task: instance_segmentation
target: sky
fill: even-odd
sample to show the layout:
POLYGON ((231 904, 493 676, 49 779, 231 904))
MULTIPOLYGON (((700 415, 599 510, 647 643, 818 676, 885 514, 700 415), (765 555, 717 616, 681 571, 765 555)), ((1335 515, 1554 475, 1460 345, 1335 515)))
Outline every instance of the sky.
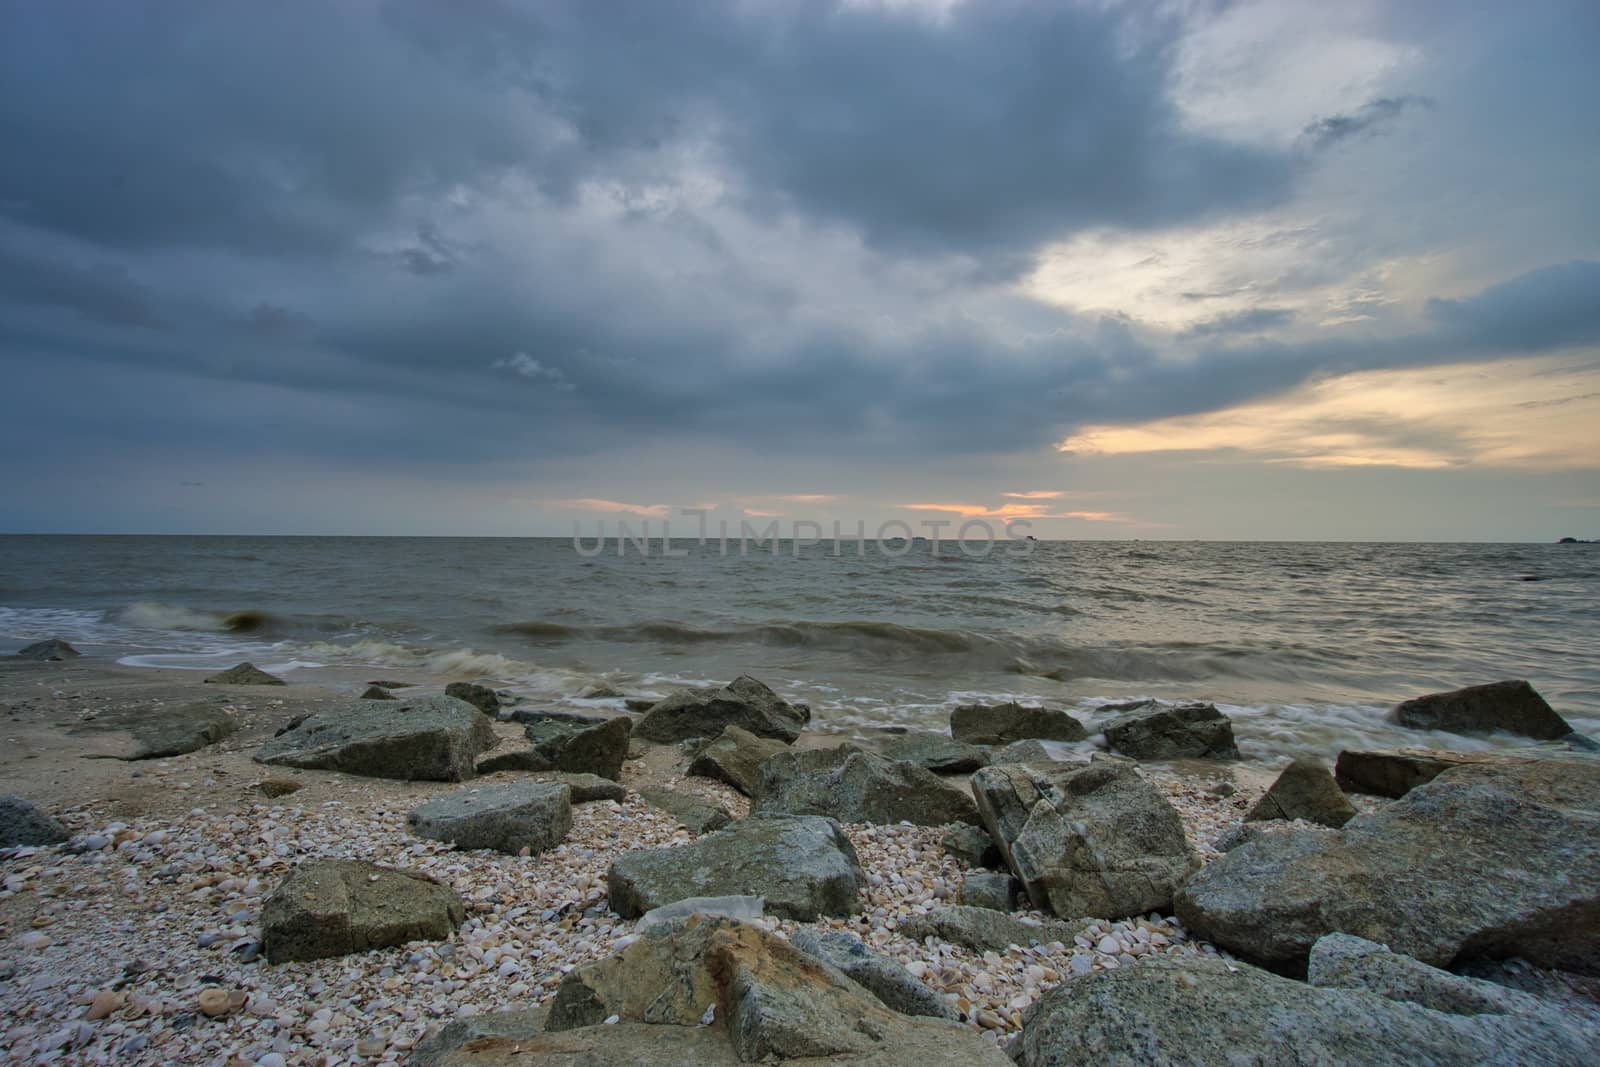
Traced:
POLYGON ((0 3, 0 531, 564 535, 627 522, 689 535, 697 520, 862 525, 1022 521, 1039 538, 1549 541, 1600 535, 1600 31, 1593 0, 1496 2, 850 0, 482 1, 0 3))

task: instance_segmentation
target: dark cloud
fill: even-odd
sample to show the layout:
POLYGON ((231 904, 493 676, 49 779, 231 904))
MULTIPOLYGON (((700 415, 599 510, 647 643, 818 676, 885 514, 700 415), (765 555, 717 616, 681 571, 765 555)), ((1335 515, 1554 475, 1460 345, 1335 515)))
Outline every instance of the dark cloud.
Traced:
MULTIPOLYGON (((1220 315, 1187 328, 1178 335, 1180 340, 1188 341, 1210 337, 1256 333, 1285 326, 1294 321, 1295 313, 1292 309, 1272 307, 1260 307, 1220 315)), ((1199 294, 1184 294, 1192 299, 1199 294)))
POLYGON ((1600 261, 1575 261, 1527 272, 1466 299, 1431 299, 1426 306, 1429 315, 1447 334, 1476 349, 1509 349, 1535 351, 1572 345, 1600 343, 1600 261))
POLYGON ((1323 149, 1358 136, 1375 134, 1390 126, 1409 110, 1434 108, 1435 104, 1429 97, 1411 95, 1373 99, 1354 112, 1323 117, 1305 125, 1301 135, 1313 148, 1323 149))
POLYGON ((133 279, 125 268, 109 263, 76 263, 47 255, 28 255, 0 244, 0 299, 67 309, 88 320, 116 326, 166 331, 172 327, 154 308, 149 289, 133 279))

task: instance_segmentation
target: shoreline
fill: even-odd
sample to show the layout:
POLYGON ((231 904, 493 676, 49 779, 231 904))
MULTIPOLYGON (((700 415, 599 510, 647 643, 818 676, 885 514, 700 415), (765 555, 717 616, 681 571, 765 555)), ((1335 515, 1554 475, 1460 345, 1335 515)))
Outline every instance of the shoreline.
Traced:
MULTIPOLYGON (((277 1052, 289 1063, 402 1063, 423 1036, 463 1016, 546 1006, 565 972, 612 954, 637 934, 638 924, 606 909, 605 876, 609 863, 628 850, 687 843, 694 835, 638 795, 641 785, 670 785, 743 816, 750 802, 728 785, 684 774, 686 758, 678 745, 651 746, 623 766, 624 800, 576 804, 566 842, 533 858, 452 849, 408 833, 405 814, 419 803, 461 788, 454 783, 398 781, 258 765, 250 757, 288 719, 355 696, 343 685, 213 686, 196 672, 120 666, 90 659, 35 663, 0 657, 0 700, 8 709, 2 791, 21 794, 62 818, 77 845, 0 853, 0 1046, 15 1063, 64 1047, 63 1062, 247 1064, 277 1052), (453 887, 467 904, 467 922, 447 941, 278 966, 250 959, 263 900, 297 862, 319 856, 354 858, 425 873, 453 887), (103 729, 121 708, 215 700, 240 722, 237 734, 187 755, 136 762, 102 757, 126 742, 125 731, 103 729), (241 1009, 214 1020, 196 1012, 196 997, 208 985, 243 993, 241 1009), (87 1020, 97 994, 120 994, 119 1007, 104 1019, 87 1020), (273 779, 301 786, 286 796, 268 798, 260 786, 273 779)), ((1002 1043, 1020 1030, 1022 1008, 1059 983, 1160 955, 1233 957, 1191 937, 1171 915, 1092 923, 1072 941, 982 952, 941 941, 915 942, 897 932, 902 919, 957 900, 969 866, 943 849, 941 827, 846 825, 868 879, 859 917, 806 924, 766 917, 756 923, 784 937, 804 927, 851 930, 871 948, 913 969, 963 1014, 972 1032, 1002 1043)), ((1217 837, 1237 825, 1275 776, 1267 766, 1247 760, 1140 765, 1139 773, 1173 803, 1195 852, 1211 860, 1217 837)), ((521 723, 494 722, 502 752, 523 740, 521 723)), ((845 734, 806 733, 799 747, 827 747, 850 740, 845 734)), ((518 771, 475 778, 472 784, 518 780, 518 771)), ((1386 802, 1355 797, 1363 813, 1386 802)), ((1024 922, 1053 918, 1035 911, 1019 911, 1024 922)))

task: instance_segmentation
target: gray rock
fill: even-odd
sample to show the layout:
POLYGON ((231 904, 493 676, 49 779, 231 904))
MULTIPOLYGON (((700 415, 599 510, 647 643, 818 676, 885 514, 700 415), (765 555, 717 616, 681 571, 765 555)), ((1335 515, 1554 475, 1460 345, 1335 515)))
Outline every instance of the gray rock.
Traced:
POLYGON ((354 700, 310 715, 264 745, 253 758, 263 764, 338 771, 365 776, 406 780, 462 781, 474 777, 474 759, 499 742, 487 719, 470 705, 447 696, 425 696, 388 702, 354 700))
POLYGON ((737 726, 755 735, 792 743, 810 719, 809 707, 785 701, 764 684, 748 676, 741 676, 725 687, 713 690, 699 689, 679 691, 654 704, 636 724, 635 731, 643 739, 660 743, 672 743, 691 738, 718 737, 727 726, 737 726))
POLYGON ((1005 859, 988 831, 979 826, 962 825, 950 828, 942 837, 941 843, 947 853, 972 867, 991 868, 1005 867, 1005 859))
POLYGON ((634 724, 630 718, 618 717, 588 725, 550 720, 528 723, 524 729, 533 744, 534 753, 548 762, 549 768, 574 773, 590 773, 615 780, 620 779, 621 767, 627 756, 629 736, 634 724))
POLYGON ((1028 739, 1011 743, 993 751, 990 757, 990 764, 1037 762, 1049 762, 1053 758, 1043 744, 1036 740, 1028 739))
POLYGON ((1144 780, 1130 762, 1098 758, 1089 764, 1012 764, 988 767, 972 776, 972 790, 984 824, 1035 906, 1064 918, 1091 917, 1117 919, 1152 911, 1168 911, 1175 890, 1199 863, 1187 844, 1179 815, 1157 788, 1144 780))
POLYGON ((860 910, 859 891, 865 883, 859 860, 849 840, 832 820, 806 816, 753 816, 680 847, 629 852, 613 862, 606 876, 611 907, 624 918, 633 918, 662 905, 692 897, 750 895, 765 897, 770 914, 807 922, 823 915, 854 914, 860 910))
POLYGON ((1544 760, 1529 764, 1465 766, 1452 769, 1375 813, 1355 817, 1339 831, 1297 831, 1265 835, 1233 849, 1201 870, 1176 894, 1176 913, 1194 934, 1275 968, 1302 965, 1316 939, 1333 932, 1357 933, 1432 965, 1445 965, 1483 957, 1520 956, 1539 965, 1600 974, 1600 766, 1588 761, 1544 760))
POLYGON ((0 795, 0 849, 22 846, 45 846, 63 843, 71 837, 70 832, 55 818, 41 811, 30 801, 16 795, 0 795))
POLYGON ((881 747, 882 754, 890 760, 914 763, 937 774, 960 774, 969 773, 989 764, 990 756, 983 748, 955 740, 946 735, 929 732, 917 732, 890 740, 881 747))
MULTIPOLYGON (((512 1039, 507 1043, 513 1047, 518 1039, 536 1039, 542 1034, 546 1010, 538 1009, 497 1012, 458 1019, 429 1034, 415 1045, 408 1062, 410 1067, 443 1067, 460 1064, 493 1064, 499 1062, 492 1058, 479 1059, 477 1049, 503 1039, 512 1039), (476 1047, 470 1052, 462 1052, 470 1044, 476 1047)), ((525 1067, 526 1059, 517 1062, 517 1067, 525 1067)))
POLYGON ((1240 757, 1234 740, 1230 720, 1211 704, 1190 704, 1119 716, 1102 725, 1102 732, 1113 751, 1137 760, 1164 760, 1180 758, 1205 758, 1230 759, 1240 757))
POLYGON ((445 695, 464 701, 473 706, 486 715, 497 716, 500 706, 500 699, 492 688, 480 684, 467 682, 453 682, 446 686, 445 695))
POLYGON ((958 898, 960 905, 1006 912, 1013 911, 1020 887, 1014 878, 1008 873, 990 872, 972 872, 965 876, 958 898))
POLYGON ((951 713, 950 724, 951 735, 956 740, 971 744, 1002 745, 1025 739, 1036 739, 1072 742, 1083 740, 1087 735, 1081 722, 1064 711, 1024 706, 1013 702, 997 705, 961 705, 951 713))
POLYGON ((444 940, 464 921, 464 904, 452 890, 420 874, 353 860, 324 858, 309 860, 291 873, 267 899, 262 908, 262 937, 264 953, 272 963, 326 958, 405 944, 415 940, 444 940))
POLYGON ((1435 1011, 1459 1015, 1538 1013, 1550 1007, 1535 997, 1485 981, 1459 976, 1394 952, 1374 942, 1346 934, 1330 934, 1316 941, 1309 958, 1307 980, 1313 987, 1359 989, 1378 994, 1388 1000, 1413 1004, 1435 1011))
POLYGON ((534 749, 529 749, 497 753, 476 763, 476 774, 487 775, 504 772, 554 772, 554 766, 551 760, 534 749))
POLYGON ((1401 725, 1415 729, 1444 730, 1459 733, 1484 733, 1501 730, 1540 740, 1559 739, 1573 732, 1572 728, 1525 680, 1510 680, 1463 688, 1449 692, 1430 694, 1402 702, 1393 709, 1392 719, 1401 725))
POLYGON ((1009 1051, 1021 1067, 1056 1067, 1069 1064, 1236 1065, 1347 1064, 1392 1067, 1478 1063, 1531 1063, 1577 1066, 1592 1062, 1595 1038, 1549 1013, 1467 1016, 1437 1012, 1362 990, 1312 987, 1244 964, 1190 957, 1163 959, 1089 975, 1051 989, 1024 1013, 1024 1028, 1009 1051))
POLYGON ((1291 762, 1280 774, 1269 789, 1244 817, 1246 822, 1300 819, 1337 829, 1356 815, 1356 811, 1337 784, 1331 772, 1315 760, 1298 759, 1291 762))
POLYGON ((802 952, 832 966, 891 1009, 904 1015, 932 1017, 959 1021, 959 1014, 944 998, 917 979, 899 963, 872 951, 855 935, 846 931, 819 932, 811 928, 801 928, 792 939, 791 944, 802 952))
POLYGON ((360 695, 360 699, 381 700, 396 700, 396 696, 387 689, 376 685, 369 685, 360 695))
POLYGON ((700 835, 721 829, 733 822, 731 813, 721 804, 664 786, 646 785, 639 788, 638 792, 645 802, 671 815, 693 834, 700 835))
POLYGON ((1336 781, 1343 791, 1397 798, 1453 767, 1476 764, 1508 764, 1529 762, 1527 758, 1498 752, 1469 753, 1417 748, 1402 748, 1387 750, 1345 750, 1338 755, 1335 768, 1336 781))
POLYGON ((407 820, 412 832, 427 839, 451 843, 462 849, 490 849, 515 855, 525 848, 537 854, 563 842, 571 826, 571 790, 566 784, 539 782, 515 782, 464 788, 422 804, 410 813, 407 820))
POLYGON ((16 655, 22 658, 38 661, 62 661, 74 658, 78 658, 81 654, 67 642, 58 638, 52 638, 31 644, 19 650, 16 655))
POLYGON ((127 758, 133 760, 168 758, 197 751, 232 735, 238 730, 238 723, 227 711, 217 705, 200 702, 172 708, 155 709, 130 724, 135 744, 133 751, 127 758))
POLYGON ((762 763, 760 784, 753 800, 753 812, 823 815, 845 822, 895 823, 906 821, 923 826, 978 822, 978 814, 969 796, 929 771, 913 763, 896 762, 849 744, 837 748, 781 752, 762 763))
POLYGON ((768 758, 784 750, 787 746, 781 741, 757 736, 737 726, 730 725, 700 751, 688 767, 688 774, 706 777, 726 783, 746 796, 751 796, 758 789, 761 764, 768 758))
POLYGON ((1069 946, 1086 924, 1051 921, 1035 924, 993 909, 957 905, 936 907, 923 914, 910 916, 901 922, 899 929, 902 935, 914 941, 932 937, 979 951, 1004 951, 1010 944, 1022 947, 1060 942, 1069 946))
POLYGON ((765 899, 759 896, 735 895, 714 897, 688 898, 653 909, 639 918, 637 927, 641 932, 673 925, 694 915, 749 920, 759 918, 765 914, 765 899))
POLYGON ((566 785, 571 791, 571 803, 577 804, 601 801, 622 801, 626 795, 626 788, 616 781, 587 773, 544 772, 534 775, 533 780, 566 785))
POLYGON ((451 1023, 437 1037, 418 1045, 408 1062, 411 1067, 536 1067, 547 1064, 581 1067, 737 1067, 741 1064, 721 1027, 660 1026, 629 1021, 554 1032, 539 1030, 535 1012, 507 1012, 502 1015, 521 1017, 495 1023, 496 1015, 477 1016, 451 1023), (479 1031, 488 1024, 504 1032, 479 1031))
MULTIPOLYGON (((893 1011, 832 966, 753 926, 732 920, 695 917, 671 928, 646 934, 615 957, 577 968, 562 979, 546 1027, 551 1032, 576 1031, 615 1015, 623 1023, 644 1022, 666 1035, 683 1028, 699 1028, 709 1006, 722 1026, 703 1029, 723 1033, 739 1063, 793 1060, 886 1067, 911 1063, 933 1067, 1010 1064, 1002 1052, 960 1025, 940 1019, 905 1016, 893 1011)), ((640 1062, 659 1062, 653 1055, 640 1062)))
MULTIPOLYGON (((497 717, 502 721, 518 722, 527 725, 572 724, 583 727, 597 726, 607 721, 607 717, 569 712, 562 712, 545 709, 516 708, 502 711, 497 717)), ((556 730, 552 729, 548 733, 540 732, 529 736, 553 736, 556 730)))
POLYGON ((1578 732, 1573 732, 1560 739, 1565 742, 1572 751, 1593 753, 1600 752, 1600 741, 1578 732))
POLYGON ((648 711, 663 698, 648 697, 650 698, 625 698, 624 707, 631 712, 642 713, 648 711))
POLYGON ((282 686, 287 684, 284 680, 263 671, 247 661, 204 679, 204 683, 211 684, 244 685, 259 685, 282 686))

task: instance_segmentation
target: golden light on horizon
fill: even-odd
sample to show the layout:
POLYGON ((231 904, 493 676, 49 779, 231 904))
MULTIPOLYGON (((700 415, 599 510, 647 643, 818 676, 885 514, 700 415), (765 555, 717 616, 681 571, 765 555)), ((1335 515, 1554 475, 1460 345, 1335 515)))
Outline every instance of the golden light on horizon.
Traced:
POLYGON ((1279 396, 1208 413, 1155 420, 1140 425, 1089 425, 1057 444, 1060 451, 1094 455, 1123 455, 1162 452, 1241 452, 1262 454, 1269 461, 1313 468, 1382 466, 1412 469, 1467 467, 1578 469, 1600 467, 1595 427, 1600 425, 1600 364, 1588 355, 1361 372, 1313 382, 1279 396))

